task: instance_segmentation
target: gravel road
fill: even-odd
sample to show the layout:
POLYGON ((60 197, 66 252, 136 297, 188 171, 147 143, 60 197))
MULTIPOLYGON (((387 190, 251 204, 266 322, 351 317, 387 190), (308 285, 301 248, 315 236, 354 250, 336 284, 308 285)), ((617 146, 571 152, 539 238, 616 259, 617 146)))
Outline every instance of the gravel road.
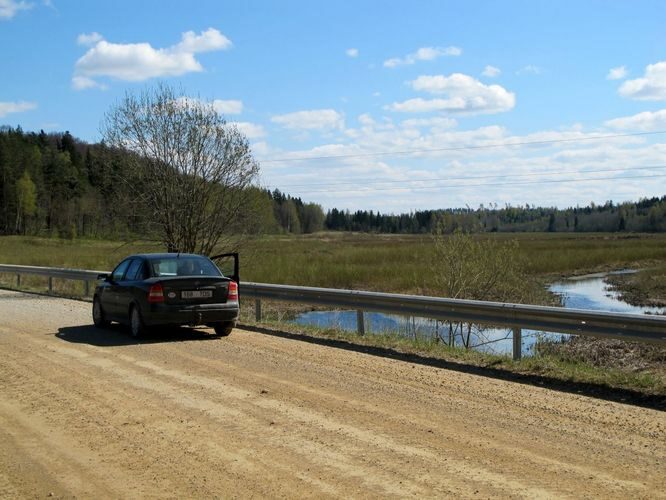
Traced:
POLYGON ((499 497, 654 498, 666 495, 666 412, 423 365, 238 329, 227 338, 214 338, 208 330, 157 332, 138 344, 121 327, 100 331, 91 326, 90 304, 0 290, 0 497, 310 497, 499 497))

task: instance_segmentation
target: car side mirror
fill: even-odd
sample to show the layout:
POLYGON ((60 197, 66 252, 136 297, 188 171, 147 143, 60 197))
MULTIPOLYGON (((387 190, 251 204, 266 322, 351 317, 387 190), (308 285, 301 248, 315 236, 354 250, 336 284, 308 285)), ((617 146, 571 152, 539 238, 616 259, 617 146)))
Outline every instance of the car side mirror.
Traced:
POLYGON ((110 274, 106 273, 105 273, 98 274, 97 279, 97 280, 104 281, 110 281, 110 274))

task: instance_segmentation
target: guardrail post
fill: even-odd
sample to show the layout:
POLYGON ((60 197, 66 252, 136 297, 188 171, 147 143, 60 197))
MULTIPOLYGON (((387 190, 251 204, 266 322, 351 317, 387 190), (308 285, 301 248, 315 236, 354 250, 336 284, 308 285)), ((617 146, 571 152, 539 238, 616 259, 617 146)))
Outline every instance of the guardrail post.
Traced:
POLYGON ((90 283, 88 280, 84 280, 84 297, 88 297, 90 294, 90 283))
POLYGON ((365 334, 365 329, 364 314, 362 310, 357 310, 357 327, 358 333, 361 337, 365 334))
POLYGON ((51 293, 52 293, 53 287, 53 279, 50 275, 48 278, 48 292, 51 293))
POLYGON ((21 284, 21 276, 22 275, 18 274, 16 276, 16 287, 19 288, 20 288, 21 284))
POLYGON ((513 328, 513 360, 516 361, 521 359, 522 355, 522 333, 521 328, 513 328))
POLYGON ((261 300, 257 298, 256 300, 255 298, 255 321, 257 322, 261 322, 262 315, 261 304, 261 300))

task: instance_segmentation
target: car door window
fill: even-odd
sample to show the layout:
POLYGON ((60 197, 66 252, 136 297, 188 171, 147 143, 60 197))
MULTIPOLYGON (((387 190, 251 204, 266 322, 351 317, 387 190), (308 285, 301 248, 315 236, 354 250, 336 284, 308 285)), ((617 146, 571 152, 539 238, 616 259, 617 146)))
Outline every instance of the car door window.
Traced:
POLYGON ((116 282, 121 281, 131 261, 129 259, 122 262, 116 267, 112 273, 112 279, 116 282))
POLYGON ((132 281, 139 280, 143 280, 143 261, 140 259, 134 259, 131 263, 125 275, 125 280, 132 281))

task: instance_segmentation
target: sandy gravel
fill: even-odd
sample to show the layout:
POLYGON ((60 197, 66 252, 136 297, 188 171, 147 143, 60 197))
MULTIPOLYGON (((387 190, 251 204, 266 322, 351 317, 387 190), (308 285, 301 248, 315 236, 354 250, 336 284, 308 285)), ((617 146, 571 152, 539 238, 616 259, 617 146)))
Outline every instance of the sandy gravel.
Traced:
POLYGON ((666 413, 659 411, 406 362, 237 329, 226 339, 213 338, 208 331, 159 333, 137 344, 119 327, 100 332, 91 326, 89 303, 0 291, 0 497, 206 497, 498 497, 653 498, 666 496, 666 413))

